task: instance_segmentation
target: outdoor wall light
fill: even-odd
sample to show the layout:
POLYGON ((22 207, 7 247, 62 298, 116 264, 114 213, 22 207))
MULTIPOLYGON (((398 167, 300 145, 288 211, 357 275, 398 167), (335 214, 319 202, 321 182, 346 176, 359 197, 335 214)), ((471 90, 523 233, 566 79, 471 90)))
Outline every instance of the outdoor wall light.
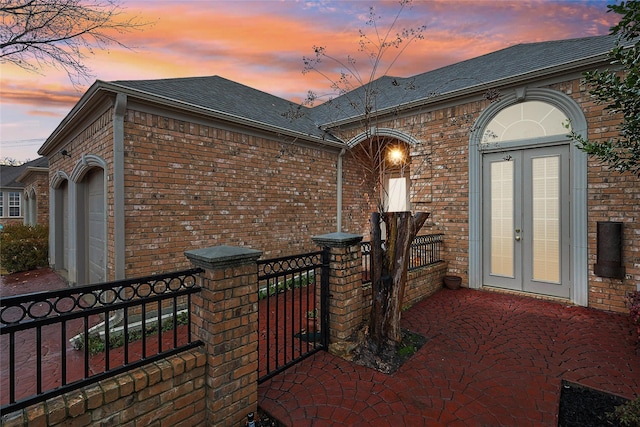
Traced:
POLYGON ((66 149, 62 149, 60 152, 60 154, 64 157, 71 157, 71 155, 66 149))
POLYGON ((388 152, 388 160, 394 165, 399 165, 405 162, 405 154, 404 150, 400 147, 392 147, 388 152))

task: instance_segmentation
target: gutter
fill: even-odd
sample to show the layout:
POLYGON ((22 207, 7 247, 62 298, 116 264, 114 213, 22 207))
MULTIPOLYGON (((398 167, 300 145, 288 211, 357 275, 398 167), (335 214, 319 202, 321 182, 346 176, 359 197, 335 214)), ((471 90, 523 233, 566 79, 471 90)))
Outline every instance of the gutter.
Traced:
POLYGON ((113 114, 113 160, 112 164, 113 170, 113 195, 114 199, 113 203, 114 215, 114 258, 115 280, 120 280, 125 278, 125 265, 126 261, 125 256, 126 252, 125 237, 126 224, 125 217, 125 184, 124 137, 124 118, 127 107, 127 96, 118 92, 114 103, 113 114))
POLYGON ((337 164, 337 185, 336 189, 337 195, 337 208, 336 217, 337 231, 338 233, 342 232, 342 214, 343 196, 342 192, 343 186, 342 178, 343 170, 343 157, 347 150, 343 147, 338 155, 337 164))

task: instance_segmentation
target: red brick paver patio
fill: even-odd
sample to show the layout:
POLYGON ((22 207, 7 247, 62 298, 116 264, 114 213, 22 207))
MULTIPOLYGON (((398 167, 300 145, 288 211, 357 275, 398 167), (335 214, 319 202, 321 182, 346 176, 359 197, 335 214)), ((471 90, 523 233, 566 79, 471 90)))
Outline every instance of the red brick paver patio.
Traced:
MULTIPOLYGON (((515 426, 556 426, 561 385, 563 379, 631 398, 640 394, 640 354, 626 316, 510 295, 462 289, 457 291, 443 290, 403 313, 403 327, 428 337, 425 346, 393 375, 386 375, 354 364, 324 352, 319 353, 259 386, 259 405, 288 426, 515 426)), ((55 275, 46 269, 32 272, 18 282, 2 278, 0 289, 3 296, 59 288, 61 283, 55 275)))
POLYGON ((429 338, 425 346, 393 375, 385 375, 322 352, 264 383, 259 388, 259 406, 289 426, 515 426, 556 426, 562 379, 568 380, 630 398, 640 394, 640 357, 626 316, 523 297, 463 289, 458 291, 443 290, 403 314, 403 326, 429 338))

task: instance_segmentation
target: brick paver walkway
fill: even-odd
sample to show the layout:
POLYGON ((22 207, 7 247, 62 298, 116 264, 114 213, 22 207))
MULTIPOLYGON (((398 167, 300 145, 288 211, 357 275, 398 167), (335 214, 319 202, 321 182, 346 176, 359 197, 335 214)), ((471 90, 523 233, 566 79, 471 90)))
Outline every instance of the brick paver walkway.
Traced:
POLYGON ((458 291, 443 290, 403 314, 403 325, 408 329, 422 334, 429 339, 425 346, 393 375, 385 375, 322 352, 264 383, 259 388, 259 406, 289 426, 353 426, 360 425, 383 426, 556 426, 561 385, 563 379, 631 398, 640 394, 640 356, 630 329, 627 317, 580 307, 574 307, 523 297, 463 289, 458 291))
MULTIPOLYGON (((259 405, 288 426, 514 426, 556 426, 561 384, 564 379, 631 398, 640 394, 640 351, 634 341, 627 317, 580 307, 574 307, 522 297, 463 289, 456 291, 443 290, 403 314, 403 327, 428 337, 425 346, 393 375, 386 375, 354 364, 322 351, 259 386, 259 405)), ((0 291, 3 296, 60 287, 60 280, 47 269, 0 280, 0 291)))

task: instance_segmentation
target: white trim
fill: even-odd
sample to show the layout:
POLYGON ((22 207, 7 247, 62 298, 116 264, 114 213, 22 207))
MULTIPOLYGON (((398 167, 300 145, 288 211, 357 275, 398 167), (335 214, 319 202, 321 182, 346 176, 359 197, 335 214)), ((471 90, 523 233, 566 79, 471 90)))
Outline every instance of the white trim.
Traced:
MULTIPOLYGON (((62 260, 64 259, 64 238, 63 234, 65 225, 61 222, 65 219, 59 217, 65 208, 61 204, 64 198, 61 195, 61 186, 67 182, 67 201, 71 183, 68 176, 65 172, 59 170, 52 175, 50 180, 49 203, 49 265, 56 270, 63 270, 62 260)), ((69 253, 67 256, 67 268, 65 268, 68 272, 69 253)), ((69 206, 66 207, 68 212, 69 206)), ((69 227, 69 223, 65 226, 69 227)))
POLYGON ((86 173, 91 169, 95 167, 102 168, 105 172, 105 188, 106 186, 106 180, 107 162, 99 156, 90 154, 86 155, 83 154, 80 161, 76 164, 71 174, 70 179, 72 182, 76 183, 80 182, 86 173))
POLYGON ((107 244, 108 240, 108 219, 107 215, 108 205, 108 183, 107 162, 99 156, 91 154, 83 155, 75 166, 70 176, 69 195, 69 280, 74 283, 83 285, 87 284, 88 270, 86 255, 87 248, 84 240, 88 231, 84 229, 85 225, 85 217, 88 213, 83 210, 86 199, 84 178, 91 169, 97 168, 103 170, 103 206, 105 207, 102 219, 105 237, 102 250, 104 255, 102 268, 105 273, 105 281, 108 276, 107 262, 108 250, 107 244))
POLYGON ((374 136, 384 136, 392 138, 397 139, 413 146, 417 145, 421 142, 412 136, 398 130, 389 128, 381 128, 373 127, 367 131, 361 133, 356 136, 350 140, 346 143, 349 148, 353 148, 360 143, 374 136))
POLYGON ((50 184, 51 189, 56 189, 60 187, 65 181, 70 181, 70 180, 69 176, 64 172, 62 171, 58 171, 52 176, 50 184))
MULTIPOLYGON (((114 106, 113 129, 113 149, 114 153, 113 168, 113 195, 114 199, 113 203, 114 215, 114 280, 120 280, 125 278, 125 257, 126 253, 125 248, 125 183, 124 136, 124 118, 127 106, 127 96, 118 92, 114 106)), ((105 175, 105 182, 108 180, 105 175)))

